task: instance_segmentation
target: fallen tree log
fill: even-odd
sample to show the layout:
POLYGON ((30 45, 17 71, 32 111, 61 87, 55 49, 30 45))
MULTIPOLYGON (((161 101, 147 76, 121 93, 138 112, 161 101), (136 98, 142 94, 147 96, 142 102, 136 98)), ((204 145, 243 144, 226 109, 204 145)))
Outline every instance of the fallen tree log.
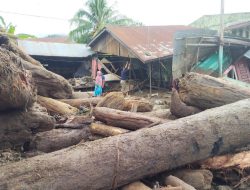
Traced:
POLYGON ((0 103, 0 111, 18 109, 25 109, 31 107, 34 102, 36 98, 36 94, 34 85, 32 83, 31 74, 27 71, 20 66, 22 65, 18 65, 11 59, 10 52, 0 47, 0 103))
POLYGON ((203 169, 195 169, 197 170, 191 169, 180 169, 178 170, 170 173, 174 176, 177 177, 193 187, 198 190, 211 190, 211 186, 213 177, 213 175, 211 171, 203 169))
POLYGON ((206 75, 195 73, 188 73, 184 77, 179 79, 179 95, 182 101, 188 105, 192 105, 201 109, 207 109, 220 106, 238 101, 243 99, 250 98, 250 88, 239 84, 236 80, 228 80, 221 78, 216 78, 206 75))
POLYGON ((205 168, 215 170, 230 168, 235 168, 243 170, 247 168, 250 168, 250 151, 245 151, 243 152, 242 152, 234 154, 229 154, 220 156, 216 156, 208 159, 200 163, 202 168, 205 168))
POLYGON ((29 62, 35 65, 42 67, 42 64, 38 61, 34 59, 30 56, 27 54, 14 43, 14 41, 13 41, 6 35, 1 33, 0 36, 0 45, 6 49, 13 52, 14 54, 18 56, 24 60, 29 62))
POLYGON ((181 101, 178 93, 176 89, 172 89, 171 101, 170 108, 171 113, 177 117, 182 118, 180 117, 185 117, 191 115, 201 112, 202 111, 198 108, 193 106, 189 106, 184 103, 181 101))
POLYGON ((150 112, 148 112, 140 113, 147 116, 156 117, 163 119, 166 119, 173 120, 177 118, 175 116, 171 114, 170 109, 156 109, 158 110, 154 110, 150 112))
POLYGON ((93 111, 93 116, 94 114, 95 119, 103 122, 107 124, 112 126, 119 127, 131 130, 136 130, 142 128, 151 127, 168 121, 166 120, 155 117, 151 117, 142 115, 138 113, 127 112, 104 107, 95 107, 93 111))
POLYGON ((133 98, 125 98, 125 102, 123 110, 125 111, 140 112, 148 112, 152 111, 153 107, 153 105, 148 100, 141 98, 137 99, 133 98))
POLYGON ((89 116, 69 116, 69 117, 65 123, 59 123, 55 125, 55 128, 64 128, 77 129, 81 129, 81 128, 89 126, 93 121, 93 119, 89 116))
POLYGON ((47 109, 48 112, 52 115, 58 114, 61 115, 74 115, 80 111, 77 108, 73 107, 68 104, 62 102, 51 98, 39 96, 37 98, 38 103, 47 109))
POLYGON ((13 61, 14 62, 19 65, 22 65, 23 68, 30 71, 32 73, 32 77, 37 88, 37 92, 39 95, 54 98, 60 99, 67 98, 71 98, 72 96, 72 88, 68 81, 61 76, 47 70, 44 67, 36 65, 24 60, 20 57, 11 51, 6 50, 13 61))
POLYGON ((30 150, 34 150, 39 151, 46 152, 46 153, 58 150, 74 145, 78 144, 80 141, 85 140, 90 136, 90 132, 88 127, 86 127, 82 129, 54 129, 49 131, 37 133, 32 139, 30 143, 30 150))
POLYGON ((60 101, 70 105, 79 109, 82 107, 80 106, 89 107, 90 107, 90 103, 91 104, 94 106, 96 106, 101 99, 103 98, 101 97, 92 97, 90 98, 73 99, 60 99, 60 101))
POLYGON ((70 98, 72 97, 72 88, 71 86, 66 79, 59 75, 47 70, 43 67, 40 67, 36 65, 34 65, 26 61, 22 61, 23 64, 25 69, 31 71, 32 75, 32 76, 37 87, 37 93, 42 96, 49 97, 57 99, 70 98))
POLYGON ((120 189, 122 190, 153 190, 141 182, 139 181, 136 182, 134 182, 125 186, 120 189))
POLYGON ((33 133, 35 133, 50 130, 54 128, 54 124, 55 122, 53 118, 47 114, 41 112, 31 111, 14 111, 6 113, 1 113, 0 116, 0 149, 18 147, 25 145, 23 144, 30 141, 33 133))
POLYGON ((175 168, 190 163, 200 160, 249 144, 250 128, 249 129, 250 122, 249 118, 250 112, 250 100, 246 99, 235 103, 212 109, 190 116, 173 121, 150 128, 144 129, 129 133, 80 144, 76 146, 52 153, 35 157, 25 160, 0 167, 0 188, 11 189, 90 189, 95 190, 115 188, 144 177, 175 168))
POLYGON ((92 123, 90 129, 91 133, 104 136, 113 136, 129 132, 131 131, 125 129, 111 126, 99 123, 92 123))
POLYGON ((119 110, 123 110, 125 105, 125 100, 124 96, 122 92, 110 92, 101 99, 96 106, 97 107, 105 107, 114 109, 119 110))
POLYGON ((166 178, 164 181, 165 185, 170 185, 176 187, 180 187, 178 186, 182 187, 182 190, 196 190, 195 188, 190 185, 186 183, 180 179, 174 176, 171 175, 167 177, 166 178))

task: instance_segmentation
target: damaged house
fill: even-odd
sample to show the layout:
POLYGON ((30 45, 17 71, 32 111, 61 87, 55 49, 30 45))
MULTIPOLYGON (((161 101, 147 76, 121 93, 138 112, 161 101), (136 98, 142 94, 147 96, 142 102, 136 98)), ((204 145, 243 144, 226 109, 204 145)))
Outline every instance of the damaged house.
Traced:
MULTIPOLYGON (((187 72, 191 71, 218 77, 219 75, 219 57, 218 52, 220 43, 218 31, 209 29, 218 29, 219 25, 219 15, 210 15, 208 16, 204 16, 191 24, 191 26, 199 27, 202 29, 195 29, 192 31, 177 32, 175 36, 174 43, 173 70, 173 79, 178 78, 187 72)), ((222 71, 223 75, 243 82, 250 82, 250 55, 249 51, 250 47, 249 33, 250 17, 250 13, 235 13, 233 14, 225 14, 225 29, 223 43, 223 52, 222 71)))
POLYGON ((118 26, 108 26, 102 30, 89 44, 92 50, 97 52, 99 60, 104 67, 105 72, 109 73, 113 73, 119 76, 122 69, 126 62, 132 63, 132 68, 129 75, 129 78, 134 81, 144 82, 144 86, 150 86, 153 88, 170 88, 172 77, 172 66, 173 44, 173 38, 176 31, 191 29, 190 27, 184 26, 130 26, 126 27, 118 26))
POLYGON ((94 53, 84 44, 76 44, 63 41, 63 44, 60 40, 55 42, 47 39, 42 41, 41 42, 39 38, 34 40, 18 40, 18 44, 19 48, 23 49, 26 53, 42 63, 45 68, 66 78, 70 78, 86 76, 90 76, 91 66, 91 57, 94 53))

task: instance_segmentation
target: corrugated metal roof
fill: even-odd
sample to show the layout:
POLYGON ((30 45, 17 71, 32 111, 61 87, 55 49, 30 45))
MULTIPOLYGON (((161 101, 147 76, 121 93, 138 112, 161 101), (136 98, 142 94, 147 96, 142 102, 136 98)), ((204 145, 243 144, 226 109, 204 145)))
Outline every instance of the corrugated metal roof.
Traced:
POLYGON ((173 54, 173 41, 174 33, 177 31, 190 29, 192 28, 188 26, 176 25, 171 26, 130 26, 126 27, 122 26, 109 26, 107 27, 89 43, 92 48, 94 44, 98 42, 103 33, 108 32, 117 40, 126 47, 129 48, 134 55, 143 62, 147 62, 159 58, 169 56, 173 54))
POLYGON ((87 57, 93 54, 94 52, 88 47, 84 44, 68 44, 62 43, 42 42, 34 41, 24 40, 18 40, 18 46, 24 50, 27 54, 31 55, 48 56, 67 57, 87 57))

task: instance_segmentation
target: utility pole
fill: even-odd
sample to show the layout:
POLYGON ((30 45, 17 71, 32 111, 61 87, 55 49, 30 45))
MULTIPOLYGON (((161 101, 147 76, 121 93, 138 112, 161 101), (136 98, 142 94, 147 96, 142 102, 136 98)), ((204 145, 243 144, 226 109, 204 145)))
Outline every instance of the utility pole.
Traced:
POLYGON ((224 37, 224 17, 223 19, 224 15, 224 0, 221 0, 221 6, 220 21, 220 30, 219 34, 220 32, 219 43, 219 63, 218 61, 219 65, 219 77, 222 77, 223 59, 223 47, 224 39, 223 41, 224 37))

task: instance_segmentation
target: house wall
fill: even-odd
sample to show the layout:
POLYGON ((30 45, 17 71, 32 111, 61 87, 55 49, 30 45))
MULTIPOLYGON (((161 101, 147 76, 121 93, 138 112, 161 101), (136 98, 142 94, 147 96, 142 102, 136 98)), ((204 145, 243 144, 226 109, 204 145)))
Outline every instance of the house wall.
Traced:
POLYGON ((105 53, 112 55, 115 55, 125 57, 135 58, 135 56, 125 47, 109 34, 106 33, 106 34, 100 37, 100 38, 91 48, 93 51, 105 53))

